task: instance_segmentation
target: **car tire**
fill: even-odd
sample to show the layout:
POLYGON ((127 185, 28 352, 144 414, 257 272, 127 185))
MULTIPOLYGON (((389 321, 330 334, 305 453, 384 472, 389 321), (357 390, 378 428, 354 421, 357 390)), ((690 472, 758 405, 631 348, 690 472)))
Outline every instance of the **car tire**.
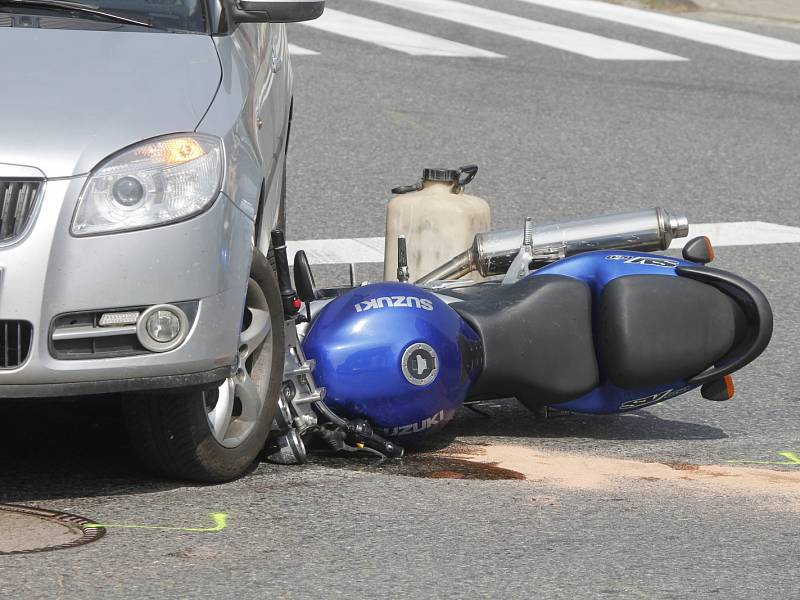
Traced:
POLYGON ((275 414, 282 381, 285 349, 281 298, 275 272, 263 255, 255 249, 247 289, 236 372, 217 388, 150 393, 128 398, 123 404, 125 423, 137 454, 148 469, 162 476, 208 483, 216 483, 234 479, 247 472, 263 448, 275 414), (267 322, 270 328, 257 347, 251 340, 258 342, 267 327, 267 322))

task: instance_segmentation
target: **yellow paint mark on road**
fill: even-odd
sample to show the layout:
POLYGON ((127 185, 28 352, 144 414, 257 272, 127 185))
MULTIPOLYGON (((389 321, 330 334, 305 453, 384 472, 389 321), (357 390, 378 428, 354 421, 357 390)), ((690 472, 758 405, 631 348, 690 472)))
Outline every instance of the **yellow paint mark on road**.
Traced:
POLYGON ((210 513, 210 516, 214 523, 214 527, 201 527, 197 528, 191 527, 164 526, 158 525, 113 524, 106 524, 92 523, 84 525, 84 528, 114 528, 137 529, 189 532, 207 533, 223 531, 227 526, 227 522, 228 514, 221 512, 210 513))
POLYGON ((800 466, 800 457, 797 453, 790 451, 783 451, 775 453, 787 460, 783 461, 766 461, 744 460, 728 460, 727 463, 744 464, 778 465, 793 466, 800 466))

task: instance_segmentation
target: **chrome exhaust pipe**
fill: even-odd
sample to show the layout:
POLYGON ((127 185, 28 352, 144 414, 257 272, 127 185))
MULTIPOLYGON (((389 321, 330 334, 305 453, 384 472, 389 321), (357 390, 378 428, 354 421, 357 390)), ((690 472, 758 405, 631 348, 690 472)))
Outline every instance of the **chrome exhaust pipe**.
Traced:
MULTIPOLYGON (((534 263, 545 264, 566 257, 593 250, 612 249, 645 251, 666 250, 674 239, 688 236, 688 219, 683 214, 673 214, 661 207, 617 214, 605 215, 571 221, 533 226, 533 248, 534 263)), ((414 283, 423 284, 448 279, 455 279, 476 270, 484 277, 503 274, 508 270, 523 242, 523 229, 509 230, 477 234, 471 247, 414 283)))

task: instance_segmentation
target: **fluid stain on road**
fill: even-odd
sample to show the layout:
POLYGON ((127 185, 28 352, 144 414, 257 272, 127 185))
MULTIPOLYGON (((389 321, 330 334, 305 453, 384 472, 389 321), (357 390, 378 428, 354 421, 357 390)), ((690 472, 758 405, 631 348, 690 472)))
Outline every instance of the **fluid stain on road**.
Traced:
POLYGON ((511 469, 500 467, 492 462, 475 462, 461 458, 455 458, 438 454, 410 454, 401 459, 386 460, 368 455, 335 456, 319 454, 309 456, 309 463, 330 468, 351 470, 355 471, 422 478, 472 480, 525 480, 525 475, 511 469))
MULTIPOLYGON (((337 455, 317 454, 310 455, 310 463, 325 467, 365 472, 435 479, 486 480, 526 480, 537 484, 565 488, 592 490, 627 488, 633 491, 640 490, 640 485, 649 485, 648 492, 654 491, 652 486, 675 485, 686 486, 712 493, 730 493, 742 495, 797 498, 800 487, 800 473, 795 473, 752 468, 668 462, 651 462, 626 458, 617 458, 541 450, 517 446, 489 444, 467 444, 456 442, 447 447, 430 452, 413 452, 398 460, 382 459, 366 454, 337 455)), ((800 503, 792 501, 793 510, 800 510, 800 503)))
POLYGON ((744 495, 758 497, 782 498, 790 501, 779 503, 782 508, 800 511, 800 503, 797 499, 800 492, 800 473, 759 468, 739 467, 668 462, 650 462, 641 460, 571 453, 499 444, 484 446, 467 455, 453 457, 480 463, 486 463, 522 474, 529 481, 554 487, 589 490, 629 489, 633 493, 640 493, 642 484, 648 486, 648 493, 653 491, 652 486, 678 486, 714 494, 744 495))

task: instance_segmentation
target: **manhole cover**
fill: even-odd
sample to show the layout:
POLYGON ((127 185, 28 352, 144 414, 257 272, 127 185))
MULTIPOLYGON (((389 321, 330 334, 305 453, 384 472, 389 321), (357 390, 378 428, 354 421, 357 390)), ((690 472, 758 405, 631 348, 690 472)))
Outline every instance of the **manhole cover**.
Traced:
POLYGON ((26 554, 74 547, 97 540, 105 534, 105 529, 101 527, 92 527, 93 521, 76 515, 17 505, 0 504, 0 555, 26 554))

